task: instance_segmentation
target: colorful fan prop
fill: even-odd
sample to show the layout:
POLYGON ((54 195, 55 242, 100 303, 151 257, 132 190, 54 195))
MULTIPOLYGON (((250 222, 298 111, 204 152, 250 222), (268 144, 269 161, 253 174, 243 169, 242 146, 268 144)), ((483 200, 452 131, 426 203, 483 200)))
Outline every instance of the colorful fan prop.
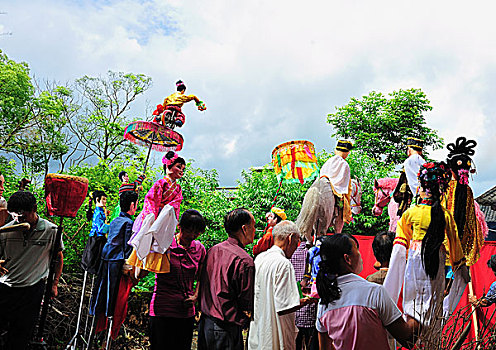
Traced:
POLYGON ((302 184, 307 181, 311 181, 317 177, 319 173, 319 169, 317 164, 317 160, 313 143, 309 141, 298 140, 296 141, 291 141, 278 145, 272 152, 272 160, 275 172, 279 182, 296 183, 298 182, 302 184))

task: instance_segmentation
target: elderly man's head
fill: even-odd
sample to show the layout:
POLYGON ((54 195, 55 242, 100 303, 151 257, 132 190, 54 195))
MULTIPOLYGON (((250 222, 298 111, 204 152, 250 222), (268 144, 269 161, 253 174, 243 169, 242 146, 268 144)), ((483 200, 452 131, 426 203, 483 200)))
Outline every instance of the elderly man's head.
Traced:
POLYGON ((274 240, 274 244, 280 247, 284 252, 287 258, 290 258, 299 245, 301 238, 301 234, 296 224, 288 220, 284 220, 277 224, 274 228, 272 233, 274 240))
POLYGON ((237 208, 227 213, 224 218, 224 227, 229 236, 236 238, 244 247, 248 244, 253 242, 255 234, 255 220, 252 214, 247 209, 241 208, 237 208))

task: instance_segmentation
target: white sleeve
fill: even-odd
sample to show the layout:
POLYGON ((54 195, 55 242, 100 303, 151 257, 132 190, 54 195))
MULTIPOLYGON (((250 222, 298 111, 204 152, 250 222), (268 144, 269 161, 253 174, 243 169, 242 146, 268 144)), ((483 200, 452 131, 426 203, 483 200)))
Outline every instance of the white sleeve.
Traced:
POLYGON ((423 158, 418 155, 412 155, 405 161, 404 166, 408 184, 413 195, 415 196, 419 185, 418 178, 418 173, 421 165, 425 162, 423 158))
POLYGON ((299 293, 296 280, 294 269, 288 259, 287 263, 289 264, 284 264, 278 273, 278 275, 275 280, 274 293, 274 297, 275 311, 278 312, 284 311, 292 308, 296 306, 300 305, 299 293))
POLYGON ((385 289, 395 304, 397 303, 401 289, 403 283, 406 265, 406 247, 400 244, 394 244, 392 252, 388 271, 385 279, 383 285, 385 289))
POLYGON ((401 312, 394 301, 389 296, 383 286, 378 286, 378 301, 377 310, 380 318, 384 326, 388 326, 402 316, 401 312))

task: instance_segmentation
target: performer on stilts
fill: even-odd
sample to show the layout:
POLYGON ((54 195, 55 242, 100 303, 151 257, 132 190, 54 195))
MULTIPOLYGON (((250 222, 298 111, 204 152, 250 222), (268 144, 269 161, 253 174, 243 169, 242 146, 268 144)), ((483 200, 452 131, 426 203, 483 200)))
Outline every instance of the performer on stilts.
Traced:
MULTIPOLYGON (((136 219, 133 225, 131 238, 127 242, 133 249, 125 264, 126 269, 120 280, 114 309, 113 323, 109 330, 115 340, 127 313, 127 301, 131 290, 139 278, 144 277, 149 271, 157 273, 169 273, 170 265, 167 250, 172 242, 178 221, 182 196, 182 191, 180 186, 176 181, 182 177, 186 162, 173 151, 169 151, 163 158, 164 169, 166 176, 155 183, 145 197, 143 209, 136 219)), ((97 331, 104 329, 101 325, 97 325, 97 331)))
POLYGON ((407 137, 407 155, 408 157, 403 164, 403 166, 398 183, 393 193, 394 200, 398 203, 398 212, 397 214, 400 218, 404 212, 411 206, 413 200, 414 204, 417 197, 417 191, 419 184, 417 176, 421 165, 425 163, 425 161, 422 156, 424 142, 420 139, 412 137, 407 137))
MULTIPOLYGON (((456 223, 458 234, 466 261, 466 266, 471 266, 476 263, 480 256, 480 250, 484 243, 484 234, 481 224, 478 219, 472 190, 469 185, 469 174, 474 170, 472 157, 476 151, 474 149, 477 144, 474 140, 468 140, 464 137, 458 137, 455 142, 447 145, 449 152, 447 159, 447 163, 451 170, 451 178, 447 192, 443 202, 444 207, 452 213, 456 223)), ((456 307, 465 289, 466 285, 462 279, 454 279, 462 284, 453 282, 448 297, 445 299, 444 304, 446 315, 451 314, 456 307)), ((459 272, 448 269, 447 279, 451 279, 459 272)))
POLYGON ((83 252, 81 267, 90 274, 97 274, 101 260, 101 252, 107 240, 106 236, 108 232, 109 226, 107 218, 109 214, 106 208, 107 197, 104 191, 93 191, 92 197, 89 202, 89 208, 87 212, 87 219, 92 221, 92 226, 89 235, 87 243, 83 252), (92 208, 92 203, 95 202, 95 208, 93 212, 92 208))
POLYGON ((340 233, 345 223, 349 223, 352 218, 350 202, 351 194, 352 190, 350 168, 346 160, 353 146, 351 142, 347 140, 339 140, 335 149, 335 155, 330 158, 322 167, 320 171, 320 178, 315 181, 305 195, 301 210, 296 221, 296 223, 302 234, 306 237, 308 242, 314 242, 316 238, 326 233, 331 226, 334 226, 334 233, 340 233))
MULTIPOLYGON (((146 195, 142 212, 138 216, 134 224, 133 229, 134 234, 129 243, 135 247, 127 263, 138 268, 157 273, 168 273, 170 267, 167 259, 164 254, 172 241, 178 221, 180 212, 180 205, 183 199, 181 187, 177 182, 183 175, 186 164, 185 160, 173 151, 169 151, 163 158, 164 169, 166 176, 155 183, 146 195), (154 232, 153 239, 142 239, 155 223, 158 231, 154 232)), ((153 235, 146 235, 147 238, 153 235)))
POLYGON ((106 328, 107 324, 106 319, 114 316, 114 312, 119 289, 119 285, 125 261, 130 255, 132 251, 132 247, 127 243, 132 236, 133 218, 137 208, 138 194, 134 191, 127 191, 122 193, 119 199, 121 211, 118 217, 110 223, 109 232, 107 242, 103 248, 101 257, 102 261, 96 280, 91 299, 89 310, 89 314, 97 318, 97 322, 96 333, 106 328))
POLYGON ((421 202, 405 211, 398 223, 389 270, 383 285, 396 303, 403 285, 403 309, 407 318, 413 318, 423 326, 424 339, 428 339, 441 331, 442 309, 445 286, 445 270, 446 250, 448 251, 451 266, 455 269, 460 269, 460 277, 468 281, 468 271, 465 265, 465 260, 458 236, 455 221, 452 214, 441 205, 442 196, 448 188, 450 173, 447 166, 444 162, 424 163, 420 168, 418 177, 420 184, 418 191, 421 202), (443 244, 446 239, 447 247, 443 244))
POLYGON ((163 105, 158 105, 156 110, 152 113, 155 117, 154 121, 158 123, 162 123, 165 127, 167 122, 166 118, 169 113, 174 116, 172 122, 174 126, 181 127, 185 124, 185 116, 182 111, 182 106, 186 103, 194 100, 199 111, 203 111, 207 109, 203 101, 200 100, 197 96, 193 95, 185 95, 186 87, 182 80, 178 80, 176 83, 176 92, 168 96, 164 100, 163 105))

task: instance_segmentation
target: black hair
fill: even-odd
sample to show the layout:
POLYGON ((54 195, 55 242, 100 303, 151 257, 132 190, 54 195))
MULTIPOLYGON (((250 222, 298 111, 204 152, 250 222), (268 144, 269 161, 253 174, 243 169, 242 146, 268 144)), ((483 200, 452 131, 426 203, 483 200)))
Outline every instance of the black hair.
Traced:
POLYGON ((120 181, 123 181, 123 177, 128 173, 125 171, 121 171, 118 176, 120 181))
POLYGON ((190 232, 201 232, 201 233, 205 232, 206 226, 206 222, 204 218, 199 211, 192 209, 187 209, 182 215, 179 222, 180 229, 190 232))
POLYGON ((487 262, 488 267, 492 269, 494 274, 496 274, 496 253, 494 256, 493 254, 487 262))
POLYGON ((138 194, 134 191, 125 191, 120 195, 119 200, 120 207, 122 212, 126 212, 129 211, 132 203, 136 203, 138 200, 138 194))
POLYGON ((231 236, 237 232, 241 229, 243 225, 249 225, 252 219, 250 213, 247 209, 243 208, 237 208, 227 213, 224 217, 224 227, 229 236, 231 236))
POLYGON ((186 87, 183 81, 182 80, 178 80, 176 83, 176 87, 177 91, 182 91, 186 90, 186 87))
MULTIPOLYGON (((178 163, 183 165, 186 166, 186 163, 183 157, 178 156, 171 164, 167 166, 168 165, 164 164, 163 167, 165 174, 167 171, 167 169, 171 169, 174 165, 178 163)), ((175 153, 173 151, 169 151, 165 156, 166 159, 171 159, 173 158, 175 153)))
POLYGON ((347 234, 343 234, 339 233, 323 238, 320 248, 321 261, 319 264, 319 269, 316 280, 316 285, 318 293, 321 299, 321 304, 327 305, 341 298, 341 290, 338 285, 337 280, 338 275, 340 272, 341 264, 345 254, 351 254, 353 247, 352 240, 355 241, 358 248, 358 242, 355 237, 347 234))
POLYGON ((93 217, 93 214, 92 203, 97 201, 98 200, 102 197, 107 197, 106 193, 105 192, 100 190, 95 190, 90 197, 89 206, 86 215, 88 221, 92 221, 93 217))
POLYGON ((284 220, 280 217, 280 216, 275 213, 271 211, 272 214, 274 214, 276 220, 276 224, 284 220))
POLYGON ((374 238, 372 245, 373 252, 375 257, 377 261, 381 263, 381 264, 389 262, 391 257, 393 247, 393 243, 395 235, 395 232, 386 231, 382 231, 377 234, 374 238))
POLYGON ((11 195, 7 203, 7 211, 16 213, 23 211, 28 211, 28 212, 37 210, 37 204, 35 196, 31 192, 27 191, 17 191, 11 195))

